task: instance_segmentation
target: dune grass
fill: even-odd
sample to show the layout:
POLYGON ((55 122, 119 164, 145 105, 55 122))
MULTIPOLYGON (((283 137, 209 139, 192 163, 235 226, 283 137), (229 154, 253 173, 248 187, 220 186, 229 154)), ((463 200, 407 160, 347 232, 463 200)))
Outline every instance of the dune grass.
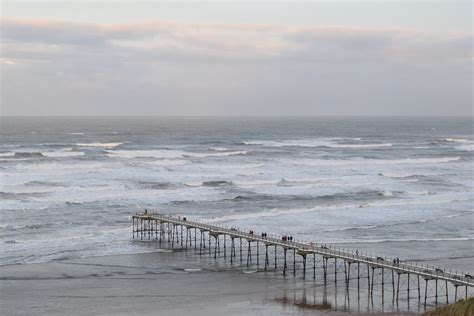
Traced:
POLYGON ((432 310, 426 312, 423 316, 474 316, 474 296, 466 300, 462 300, 455 303, 451 304, 432 310))

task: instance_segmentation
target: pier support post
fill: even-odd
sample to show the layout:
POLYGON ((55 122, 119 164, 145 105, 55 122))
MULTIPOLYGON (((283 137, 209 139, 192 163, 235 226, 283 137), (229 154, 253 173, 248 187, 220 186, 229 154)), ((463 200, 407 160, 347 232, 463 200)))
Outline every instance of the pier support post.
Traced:
POLYGON ((418 300, 419 302, 421 298, 420 285, 420 277, 421 276, 417 275, 417 284, 418 296, 418 300))
POLYGON ((297 274, 296 273, 296 249, 293 249, 293 275, 297 274))
POLYGON ((132 217, 132 229, 133 237, 131 238, 135 239, 135 217, 132 217))
POLYGON ((325 286, 327 282, 327 273, 328 259, 327 257, 323 257, 323 270, 324 282, 325 286))
POLYGON ((357 262, 357 286, 358 292, 359 294, 360 286, 360 264, 361 263, 357 262))
POLYGON ((410 296, 410 273, 408 273, 407 276, 407 299, 409 302, 410 296))
POLYGON ((286 259, 287 250, 288 249, 284 248, 284 264, 283 271, 283 275, 286 275, 287 262, 286 259))
POLYGON ((449 282, 445 281, 445 285, 446 299, 446 304, 449 304, 448 291, 448 283, 449 282))
POLYGON ((277 268, 277 245, 275 245, 274 254, 274 267, 276 271, 277 268))
POLYGON ((334 274, 335 278, 335 282, 337 285, 337 259, 338 258, 334 257, 334 271, 335 269, 334 274))
POLYGON ((313 278, 315 281, 316 275, 316 253, 313 253, 313 278))
POLYGON ((303 259, 303 279, 305 279, 306 273, 306 261, 307 255, 305 254, 302 255, 303 259))
POLYGON ((197 247, 197 229, 195 226, 194 231, 194 248, 196 251, 197 247))
POLYGON ((401 273, 397 272, 398 277, 397 280, 397 292, 396 297, 398 303, 399 296, 400 284, 400 274, 401 273))
POLYGON ((189 234, 189 230, 186 226, 186 235, 185 248, 187 251, 188 244, 189 234))
POLYGON ((425 279, 425 292, 424 301, 424 305, 426 308, 427 299, 428 283, 428 279, 425 279))
POLYGON ((264 269, 266 272, 268 264, 269 263, 268 258, 268 246, 269 245, 265 244, 265 262, 264 269))
POLYGON ((239 238, 240 243, 239 241, 240 251, 240 261, 242 264, 243 259, 242 258, 242 238, 239 238))
POLYGON ((438 303, 438 279, 435 279, 435 305, 439 304, 438 303))
POLYGON ((226 241, 227 237, 226 239, 226 234, 223 234, 224 240, 224 249, 223 247, 224 258, 226 258, 226 241))
POLYGON ((248 240, 247 239, 248 243, 247 259, 247 267, 249 266, 249 262, 251 262, 251 242, 248 240))
POLYGON ((257 239, 256 244, 257 248, 256 253, 257 261, 256 259, 257 263, 257 270, 259 266, 259 242, 257 239))

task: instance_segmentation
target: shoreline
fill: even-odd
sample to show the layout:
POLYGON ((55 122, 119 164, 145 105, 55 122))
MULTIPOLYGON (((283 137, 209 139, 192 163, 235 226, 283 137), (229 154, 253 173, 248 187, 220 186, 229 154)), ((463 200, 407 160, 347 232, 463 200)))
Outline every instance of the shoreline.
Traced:
POLYGON ((109 314, 126 315, 134 314, 147 315, 155 314, 159 311, 159 315, 182 315, 187 313, 194 315, 224 314, 229 315, 320 315, 336 316, 350 314, 363 315, 417 315, 419 311, 413 304, 410 311, 397 311, 397 307, 388 303, 385 307, 378 302, 369 304, 364 295, 357 301, 357 296, 346 296, 343 286, 336 288, 302 280, 298 277, 287 277, 271 272, 243 270, 205 261, 187 254, 183 251, 172 251, 73 259, 34 264, 1 266, 0 271, 1 310, 7 315, 16 314, 36 315, 40 314, 59 315, 85 315, 92 314, 105 315, 109 314))

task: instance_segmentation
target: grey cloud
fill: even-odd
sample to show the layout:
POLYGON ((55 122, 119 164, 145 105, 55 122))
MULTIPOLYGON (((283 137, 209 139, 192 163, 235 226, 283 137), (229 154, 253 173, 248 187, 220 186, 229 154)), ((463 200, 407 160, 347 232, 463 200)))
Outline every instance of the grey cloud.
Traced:
POLYGON ((9 61, 2 66, 2 106, 5 114, 150 115, 154 114, 165 115, 305 115, 370 114, 374 115, 449 114, 465 115, 471 113, 472 81, 472 38, 470 34, 429 34, 412 30, 384 29, 361 29, 345 27, 291 28, 281 26, 159 22, 123 25, 112 25, 2 20, 2 60, 9 61))

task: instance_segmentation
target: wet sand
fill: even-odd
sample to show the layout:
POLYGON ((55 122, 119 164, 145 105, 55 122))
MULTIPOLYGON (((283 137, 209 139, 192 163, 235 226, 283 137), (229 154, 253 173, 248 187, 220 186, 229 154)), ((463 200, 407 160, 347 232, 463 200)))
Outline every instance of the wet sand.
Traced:
MULTIPOLYGON (((280 274, 249 271, 209 264, 199 271, 203 264, 199 259, 177 260, 179 258, 194 258, 181 252, 156 252, 151 253, 66 260, 36 264, 1 266, 0 271, 1 310, 3 315, 157 315, 328 315, 332 316, 347 315, 350 308, 352 314, 360 314, 381 315, 378 307, 372 309, 377 313, 369 313, 372 308, 361 301, 358 309, 353 301, 347 303, 343 296, 334 302, 334 290, 302 282, 300 278, 289 277, 283 278, 280 274)), ((416 315, 408 312, 394 312, 389 315, 416 315)))

